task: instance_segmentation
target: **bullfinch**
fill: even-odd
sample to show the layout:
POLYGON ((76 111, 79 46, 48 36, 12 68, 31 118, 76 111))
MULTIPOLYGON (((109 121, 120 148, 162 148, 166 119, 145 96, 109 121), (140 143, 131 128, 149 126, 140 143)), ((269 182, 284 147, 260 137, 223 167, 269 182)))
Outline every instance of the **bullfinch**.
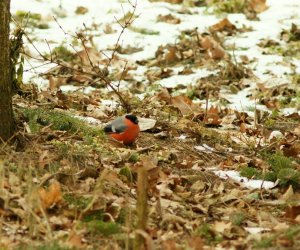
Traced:
POLYGON ((139 123, 138 119, 135 115, 129 114, 121 117, 119 117, 114 120, 109 124, 104 127, 104 132, 109 135, 113 138, 124 143, 124 145, 129 145, 133 143, 137 138, 139 134, 140 130, 138 123, 139 123))

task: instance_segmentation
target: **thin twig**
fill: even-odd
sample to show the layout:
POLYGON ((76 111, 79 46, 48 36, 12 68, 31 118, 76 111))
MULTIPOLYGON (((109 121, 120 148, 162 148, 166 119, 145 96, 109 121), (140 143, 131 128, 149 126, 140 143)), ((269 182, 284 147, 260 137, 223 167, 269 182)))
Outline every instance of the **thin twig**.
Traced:
MULTIPOLYGON (((69 69, 73 72, 80 73, 91 76, 95 79, 96 77, 97 81, 95 82, 102 82, 108 87, 116 94, 120 101, 123 107, 129 112, 130 110, 130 106, 127 100, 123 96, 120 92, 119 86, 121 81, 124 76, 126 71, 127 63, 126 63, 122 73, 117 87, 116 88, 109 78, 100 70, 94 71, 90 71, 86 72, 83 68, 77 68, 65 62, 58 60, 60 59, 53 58, 50 46, 46 40, 46 42, 50 51, 50 59, 45 55, 43 55, 35 45, 28 35, 24 32, 26 38, 33 47, 40 57, 41 58, 36 58, 31 55, 29 55, 24 52, 24 54, 31 58, 42 61, 45 61, 50 63, 54 63, 59 66, 69 69)), ((134 10, 130 14, 127 20, 123 9, 124 19, 124 26, 117 20, 122 28, 118 37, 112 53, 110 57, 108 57, 108 61, 106 64, 106 70, 111 65, 112 61, 115 57, 121 38, 126 29, 130 26, 134 19, 136 9, 137 5, 137 1, 135 1, 135 4, 128 0, 128 2, 134 10)), ((80 40, 88 58, 90 66, 91 66, 92 70, 95 66, 88 52, 88 49, 85 42, 85 37, 81 34, 76 33, 76 36, 73 35, 66 32, 55 17, 53 16, 54 21, 55 21, 64 34, 80 40)), ((21 27, 17 22, 16 24, 20 29, 21 27)))

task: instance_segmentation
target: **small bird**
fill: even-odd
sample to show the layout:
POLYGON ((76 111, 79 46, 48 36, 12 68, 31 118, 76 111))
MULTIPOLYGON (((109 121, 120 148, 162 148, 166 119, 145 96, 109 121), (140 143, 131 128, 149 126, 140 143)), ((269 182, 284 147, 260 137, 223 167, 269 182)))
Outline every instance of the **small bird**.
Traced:
POLYGON ((104 127, 104 132, 109 135, 113 138, 119 141, 123 142, 124 145, 129 145, 133 143, 137 138, 139 134, 140 130, 138 123, 139 123, 138 119, 135 115, 129 114, 121 117, 119 117, 112 121, 111 123, 104 127))

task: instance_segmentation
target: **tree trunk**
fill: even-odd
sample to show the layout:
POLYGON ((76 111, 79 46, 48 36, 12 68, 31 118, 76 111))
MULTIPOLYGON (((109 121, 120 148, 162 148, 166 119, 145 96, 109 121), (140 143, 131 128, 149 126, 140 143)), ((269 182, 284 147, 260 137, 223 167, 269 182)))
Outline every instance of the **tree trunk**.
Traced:
POLYGON ((14 129, 14 123, 12 107, 12 97, 11 90, 12 86, 11 79, 11 74, 10 51, 9 33, 10 17, 10 0, 0 0, 0 49, 1 47, 0 56, 0 141, 7 141, 13 135, 14 129))

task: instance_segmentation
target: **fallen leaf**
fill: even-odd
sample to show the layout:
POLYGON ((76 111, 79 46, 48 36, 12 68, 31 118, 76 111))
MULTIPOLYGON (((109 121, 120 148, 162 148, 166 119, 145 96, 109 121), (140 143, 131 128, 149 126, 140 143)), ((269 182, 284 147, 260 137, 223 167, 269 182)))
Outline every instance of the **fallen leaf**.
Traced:
POLYGON ((266 10, 269 7, 266 4, 266 0, 251 0, 249 3, 250 6, 252 10, 253 10, 257 13, 260 13, 266 10))
POLYGON ((190 238, 188 242, 189 248, 191 250, 201 250, 203 249, 203 245, 204 245, 203 241, 199 236, 195 236, 191 238, 191 240, 190 238))
POLYGON ((231 229, 232 225, 232 223, 231 222, 227 222, 227 223, 223 221, 217 221, 217 223, 216 221, 214 225, 214 229, 216 232, 223 233, 225 233, 223 232, 229 229, 231 229))
POLYGON ((219 116, 219 112, 217 107, 215 107, 211 106, 204 118, 204 123, 208 125, 208 124, 213 125, 220 125, 222 121, 220 117, 219 116))
POLYGON ((179 57, 177 55, 177 48, 174 46, 170 46, 167 51, 167 52, 164 57, 163 60, 164 58, 165 63, 170 64, 175 62, 179 60, 179 57))
POLYGON ((246 123, 241 123, 240 126, 240 131, 241 133, 245 133, 247 131, 247 127, 246 123))
POLYGON ((101 55, 96 49, 88 47, 86 47, 86 48, 78 52, 77 55, 80 59, 83 65, 88 66, 96 66, 100 64, 101 62, 101 55))
POLYGON ((280 200, 288 201, 292 199, 293 199, 294 195, 293 187, 290 185, 288 189, 286 191, 280 198, 280 200))
POLYGON ((300 215, 300 206, 288 206, 285 210, 284 218, 285 217, 289 219, 293 220, 298 216, 300 215))
POLYGON ((182 115, 196 114, 199 113, 200 109, 200 107, 194 103, 193 102, 193 101, 186 96, 185 95, 171 96, 166 88, 163 88, 157 95, 158 98, 172 105, 177 108, 178 108, 182 115))
POLYGON ((165 22, 171 24, 178 24, 182 21, 180 19, 170 14, 166 15, 159 15, 157 19, 157 20, 161 22, 165 22))
POLYGON ((77 248, 80 249, 85 247, 85 246, 82 242, 82 237, 81 235, 76 233, 76 232, 73 231, 71 232, 70 233, 68 241, 68 245, 73 248, 77 248))
POLYGON ((191 99, 190 100, 187 96, 181 95, 177 95, 179 96, 172 97, 171 102, 171 104, 178 108, 180 111, 182 115, 186 115, 194 113, 195 111, 199 111, 200 107, 197 106, 199 105, 194 104, 191 99))
POLYGON ((210 26, 210 28, 209 28, 211 32, 223 31, 225 31, 223 30, 228 31, 232 33, 235 29, 236 31, 236 26, 231 23, 227 18, 225 18, 221 20, 221 21, 214 25, 210 26))
POLYGON ((57 204, 62 201, 63 197, 62 196, 60 183, 57 181, 53 181, 50 186, 49 189, 49 190, 42 188, 39 189, 39 195, 42 207, 45 209, 51 208, 57 204))
POLYGON ((201 46, 206 50, 209 57, 216 60, 221 59, 226 55, 225 51, 220 44, 211 37, 209 36, 203 36, 205 37, 201 37, 201 46))

